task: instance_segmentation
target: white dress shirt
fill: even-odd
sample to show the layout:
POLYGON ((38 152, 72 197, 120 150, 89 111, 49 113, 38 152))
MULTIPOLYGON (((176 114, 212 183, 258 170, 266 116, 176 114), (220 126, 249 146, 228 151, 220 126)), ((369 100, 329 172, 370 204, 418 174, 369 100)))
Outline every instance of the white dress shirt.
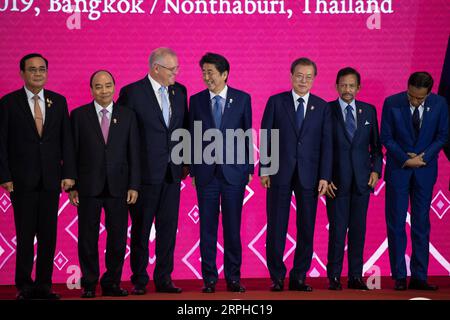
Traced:
POLYGON ((214 92, 209 91, 211 104, 211 108, 214 108, 214 102, 213 98, 218 95, 222 98, 221 101, 221 106, 222 114, 223 114, 226 103, 227 93, 228 88, 226 84, 222 91, 218 94, 212 93, 214 92))
MULTIPOLYGON (((422 104, 418 107, 420 120, 420 128, 422 125, 423 116, 424 110, 424 102, 422 102, 422 104)), ((415 108, 415 107, 410 104, 410 107, 411 115, 413 115, 415 108)))
POLYGON ((346 107, 349 105, 353 108, 352 113, 355 120, 355 129, 357 126, 357 119, 356 104, 354 99, 350 104, 349 104, 341 99, 342 98, 339 98, 339 102, 343 116, 344 122, 348 119, 346 119, 347 114, 346 107))
MULTIPOLYGON (((27 96, 27 100, 33 117, 35 120, 35 115, 34 108, 35 102, 33 98, 35 94, 33 93, 24 86, 25 91, 27 96)), ((38 102, 42 113, 43 119, 43 125, 45 122, 45 115, 46 117, 45 108, 45 104, 44 91, 42 88, 41 91, 37 94, 39 97, 39 98, 38 102)))
MULTIPOLYGON (((101 126, 101 122, 103 115, 103 113, 101 112, 104 108, 94 100, 94 104, 98 118, 100 126, 101 126)), ((108 112, 109 113, 106 113, 107 118, 110 124, 111 119, 112 115, 113 107, 113 102, 111 102, 106 108, 108 112)))
POLYGON ((298 98, 303 98, 304 102, 304 117, 305 119, 307 108, 308 102, 310 94, 309 92, 303 96, 299 96, 293 89, 292 92, 292 93, 294 101, 295 110, 296 112, 299 105, 298 98))
MULTIPOLYGON (((154 92, 158 102, 161 110, 162 110, 162 101, 160 89, 162 86, 160 83, 155 80, 149 75, 148 76, 154 92)), ((165 92, 167 100, 169 104, 169 115, 171 112, 171 108, 169 96, 168 92, 168 88, 166 87, 167 90, 165 92)))

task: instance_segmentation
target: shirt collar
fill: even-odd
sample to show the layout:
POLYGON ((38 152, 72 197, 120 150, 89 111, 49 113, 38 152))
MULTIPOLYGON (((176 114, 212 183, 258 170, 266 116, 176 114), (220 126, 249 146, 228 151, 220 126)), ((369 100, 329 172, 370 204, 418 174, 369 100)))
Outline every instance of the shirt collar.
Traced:
POLYGON ((354 113, 356 110, 356 106, 355 99, 353 99, 353 101, 349 104, 340 98, 338 98, 341 109, 343 112, 347 110, 346 109, 347 105, 348 105, 352 106, 354 113))
POLYGON ((159 92, 159 90, 162 86, 161 84, 154 79, 152 78, 150 74, 148 74, 148 77, 152 86, 153 90, 157 93, 159 92))
POLYGON ((212 93, 214 92, 209 91, 210 96, 210 100, 212 100, 215 96, 220 95, 218 96, 222 97, 225 101, 227 97, 227 92, 228 88, 226 84, 222 91, 218 94, 212 93))
MULTIPOLYGON (((94 104, 96 111, 97 114, 99 114, 104 108, 94 100, 94 104)), ((113 102, 111 102, 106 108, 110 115, 111 113, 112 115, 113 103, 113 102)))
MULTIPOLYGON (((419 107, 419 111, 422 111, 424 109, 424 105, 425 101, 424 101, 419 105, 418 109, 419 107)), ((409 104, 411 111, 414 111, 415 107, 413 105, 409 104)))
MULTIPOLYGON (((29 90, 25 85, 24 87, 28 100, 31 100, 34 96, 35 94, 29 90)), ((44 91, 42 88, 37 94, 42 102, 45 102, 44 97, 44 91)))
POLYGON ((298 95, 292 88, 292 94, 295 101, 297 101, 299 97, 303 98, 303 99, 305 103, 305 107, 308 103, 309 97, 310 96, 310 92, 309 92, 303 96, 298 95))

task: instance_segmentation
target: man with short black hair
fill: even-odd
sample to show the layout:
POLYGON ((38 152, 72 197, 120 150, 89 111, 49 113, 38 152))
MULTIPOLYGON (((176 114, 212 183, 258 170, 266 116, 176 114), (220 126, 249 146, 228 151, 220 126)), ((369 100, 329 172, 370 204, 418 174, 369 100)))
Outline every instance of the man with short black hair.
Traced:
POLYGON ((407 290, 407 273, 405 255, 407 240, 405 229, 409 200, 411 204, 410 216, 411 226, 412 255, 410 263, 411 277, 409 284, 409 289, 427 290, 437 290, 437 286, 428 283, 427 278, 429 255, 430 221, 429 214, 434 185, 437 179, 438 155, 447 140, 448 134, 448 112, 445 98, 432 93, 433 79, 428 72, 414 72, 409 78, 407 91, 396 94, 386 98, 383 107, 380 138, 387 151, 387 156, 385 173, 386 189, 385 205, 389 253, 392 276, 395 281, 395 290, 407 290))
POLYGON ((15 284, 18 290, 17 299, 24 300, 32 298, 59 300, 60 296, 51 290, 52 282, 53 262, 56 243, 59 197, 61 190, 68 190, 73 186, 76 173, 74 151, 67 103, 65 97, 57 93, 44 89, 48 73, 48 61, 42 55, 34 53, 23 57, 20 62, 20 74, 24 82, 24 87, 4 96, 0 101, 0 183, 10 194, 14 211, 17 245, 15 284), (31 277, 34 257, 34 240, 36 236, 38 246, 36 264, 36 276, 34 282, 31 277))

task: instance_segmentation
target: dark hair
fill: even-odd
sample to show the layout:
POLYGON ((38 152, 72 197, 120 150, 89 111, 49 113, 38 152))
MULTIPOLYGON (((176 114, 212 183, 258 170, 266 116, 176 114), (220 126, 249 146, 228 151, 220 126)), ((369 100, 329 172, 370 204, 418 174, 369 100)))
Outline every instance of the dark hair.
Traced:
POLYGON ((336 85, 340 83, 339 82, 340 78, 349 75, 355 75, 356 77, 358 86, 360 85, 361 81, 361 77, 359 72, 355 69, 351 67, 346 67, 339 70, 336 79, 336 85))
POLYGON ((25 64, 27 60, 33 58, 37 57, 42 58, 45 62, 47 70, 48 68, 48 60, 40 54, 38 53, 30 53, 32 54, 28 54, 21 58, 20 63, 20 70, 24 72, 25 70, 25 64))
POLYGON ((293 62, 292 62, 290 71, 292 75, 293 74, 295 69, 298 66, 296 65, 313 66, 314 70, 314 76, 317 76, 317 67, 315 63, 315 62, 308 58, 303 57, 297 59, 293 62))
POLYGON ((90 78, 90 87, 93 88, 93 84, 92 83, 95 76, 96 75, 101 72, 105 72, 105 73, 109 74, 112 79, 114 85, 115 85, 115 81, 113 76, 109 71, 101 69, 102 70, 98 70, 93 73, 90 78))
POLYGON ((408 86, 413 86, 417 88, 427 88, 427 93, 430 93, 432 89, 434 82, 432 76, 427 72, 413 72, 415 73, 411 74, 408 80, 408 86))
POLYGON ((221 74, 222 74, 226 71, 227 71, 229 75, 230 70, 230 66, 229 63, 225 57, 221 55, 214 53, 207 52, 204 56, 203 55, 199 63, 200 67, 202 68, 205 63, 213 64, 220 73, 221 74))

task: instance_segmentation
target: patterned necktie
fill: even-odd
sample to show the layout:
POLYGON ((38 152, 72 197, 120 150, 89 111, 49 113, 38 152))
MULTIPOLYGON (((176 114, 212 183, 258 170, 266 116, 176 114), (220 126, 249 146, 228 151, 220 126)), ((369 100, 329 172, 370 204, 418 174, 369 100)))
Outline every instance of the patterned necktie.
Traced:
POLYGON ((296 111, 296 117, 297 127, 300 131, 304 118, 304 99, 300 97, 297 100, 299 104, 296 111))
POLYGON ((170 114, 169 107, 169 103, 168 98, 166 92, 167 92, 167 88, 163 86, 161 86, 159 90, 161 95, 161 104, 163 116, 166 126, 169 127, 170 114))
POLYGON ((345 123, 347 132, 349 135, 352 140, 356 129, 356 124, 355 119, 353 113, 353 108, 351 105, 347 105, 346 110, 346 116, 345 123))
POLYGON ((214 100, 213 111, 214 119, 216 126, 216 128, 220 128, 221 124, 222 113, 221 100, 222 99, 221 96, 217 95, 212 99, 214 100))
POLYGON ((42 137, 43 127, 43 116, 42 111, 39 105, 39 99, 40 99, 38 95, 34 95, 32 99, 34 100, 34 109, 35 119, 35 123, 39 136, 42 137))
POLYGON ((107 116, 108 112, 109 111, 105 108, 100 111, 102 113, 101 124, 101 128, 105 143, 107 143, 109 130, 109 120, 107 116))
POLYGON ((420 117, 419 108, 417 107, 415 107, 413 112, 412 119, 413 126, 415 133, 415 137, 417 138, 419 134, 420 128, 420 117))

